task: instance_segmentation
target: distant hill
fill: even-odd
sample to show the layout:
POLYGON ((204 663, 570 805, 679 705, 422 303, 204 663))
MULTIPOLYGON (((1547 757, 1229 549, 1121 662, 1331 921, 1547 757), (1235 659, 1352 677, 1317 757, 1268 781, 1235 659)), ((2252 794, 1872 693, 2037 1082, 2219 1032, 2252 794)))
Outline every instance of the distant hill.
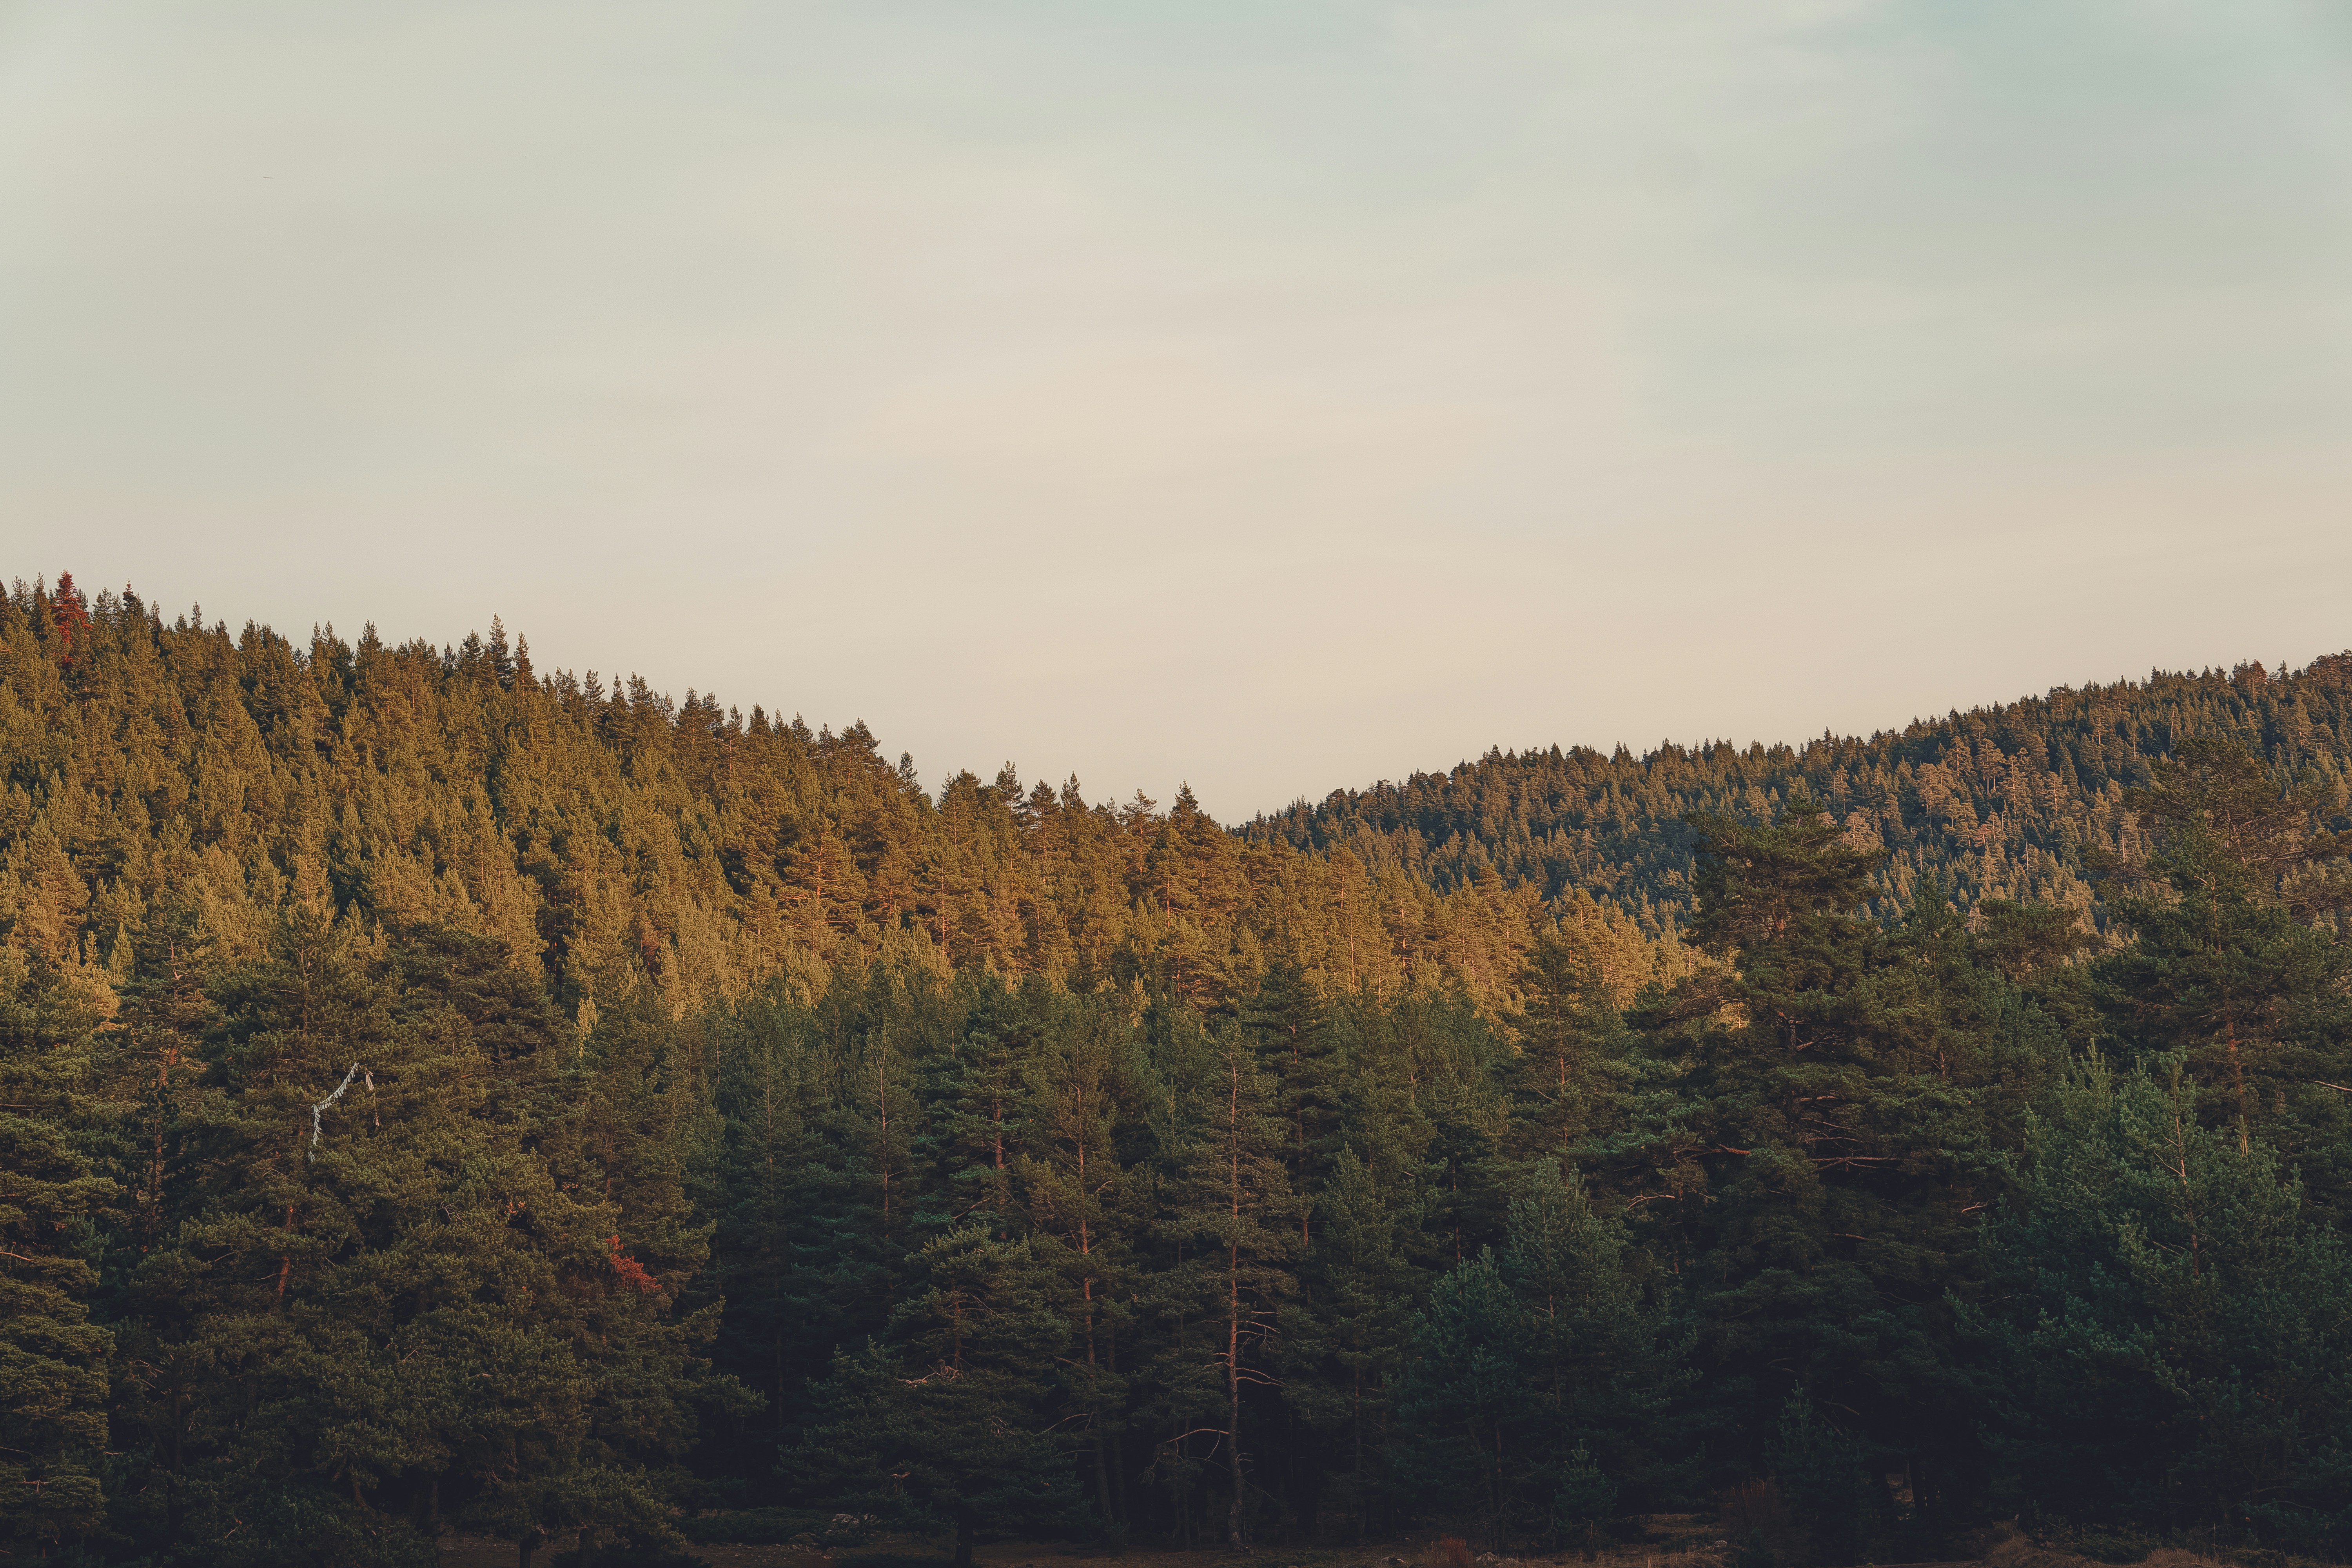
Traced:
POLYGON ((1685 922, 1691 912, 1694 831, 1681 819, 1694 811, 1767 821, 1793 796, 1809 795, 1830 807, 1855 842, 1883 844, 1891 852, 1875 912, 1892 916, 1924 878, 1942 878, 1963 908, 1990 896, 2096 905, 2080 866, 2085 843, 2136 850, 2139 832, 2121 799, 2181 737, 2208 731, 2239 734, 2280 769, 2308 770, 2331 785, 2335 829, 2352 822, 2352 652, 2319 658, 2302 670, 2269 672, 2259 662, 2199 674, 2152 673, 2146 680, 2069 689, 1860 738, 1827 735, 1801 746, 1667 745, 1640 756, 1580 748, 1490 752, 1476 762, 1295 805, 1246 825, 1244 837, 1320 849, 1345 844, 1373 863, 1402 863, 1443 889, 1490 880, 1538 886, 1548 899, 1578 889, 1624 908, 1652 934, 1685 922))

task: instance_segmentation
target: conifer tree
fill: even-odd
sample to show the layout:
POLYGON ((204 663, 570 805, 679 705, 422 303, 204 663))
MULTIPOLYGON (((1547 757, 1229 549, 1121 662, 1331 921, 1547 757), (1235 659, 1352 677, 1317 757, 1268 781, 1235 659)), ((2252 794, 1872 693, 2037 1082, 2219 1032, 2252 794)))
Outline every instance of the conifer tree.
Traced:
POLYGON ((862 722, 841 732, 531 664, 500 623, 450 647, 229 627, 59 580, 0 593, 0 952, 8 1243, 16 1489, 0 1516, 28 1544, 89 1535, 87 1401, 108 1334, 107 1551, 168 1563, 420 1561, 449 1524, 597 1557, 666 1542, 681 1500, 775 1501, 774 1453, 795 1454, 796 1500, 982 1537, 1027 1517, 1187 1543, 1430 1526, 1472 1496, 1493 1541, 1589 1543, 1606 1515, 1777 1473, 1826 1556, 1891 1547, 1883 1479, 1903 1476, 1905 1554, 1933 1557, 1986 1513, 2206 1531, 2326 1554, 2345 1547, 2342 1232, 2352 1199, 2352 1067, 2337 836, 2352 825, 2352 662, 2151 679, 1801 747, 1498 753, 1228 833, 1183 789, 1168 812, 961 773, 931 800, 862 722), (2092 1093, 2091 1046, 2123 1063, 2092 1093), (775 1401, 759 1422, 730 1373, 775 1401))
POLYGON ((130 1354, 147 1384, 127 1405, 169 1470, 166 1517, 127 1521, 173 1541, 210 1540, 221 1562, 401 1562, 427 1552, 444 1517, 467 1518, 529 1542, 568 1529, 583 1541, 667 1538, 665 1464, 691 1443, 694 1405, 741 1403, 730 1386, 706 1379, 690 1350, 716 1312, 673 1321, 669 1305, 697 1260, 656 1146, 628 1146, 649 1064, 621 1039, 570 1052, 551 1008, 493 943, 432 931, 401 933, 381 952, 348 925, 299 910, 275 933, 268 958, 224 970, 209 987, 219 1022, 194 1044, 202 1071, 183 1106, 164 1189, 166 1226, 131 1276, 130 1354))
POLYGON ((1559 1463, 1577 1471, 1575 1487, 1563 1495, 1557 1481, 1548 1533, 1559 1540, 1588 1533, 1609 1517, 1617 1491, 1630 1484, 1657 1489, 1679 1454, 1671 1447, 1680 1434, 1668 1430, 1672 1409, 1692 1383, 1688 1335, 1672 1326, 1668 1301, 1651 1299, 1630 1263, 1623 1223, 1596 1212, 1583 1181, 1549 1163, 1536 1166, 1510 1205, 1508 1245, 1497 1259, 1501 1273, 1520 1303, 1527 1325, 1526 1373, 1544 1408, 1541 1439, 1559 1463), (1586 1456, 1570 1466, 1570 1455, 1580 1448, 1586 1456))
POLYGON ((1018 1214, 1013 1176, 1025 1144, 1030 1099, 1040 1067, 1044 1031, 1027 1002, 993 975, 983 975, 960 1036, 926 1064, 923 1095, 924 1132, 917 1139, 917 1150, 933 1167, 918 1223, 937 1232, 971 1223, 993 1235, 1007 1236, 1018 1214))
POLYGON ((1388 1417, 1422 1273, 1406 1258, 1403 1240, 1416 1216, 1407 1194, 1383 1194, 1370 1167, 1343 1145, 1315 1205, 1320 1228, 1301 1268, 1303 1300, 1284 1312, 1280 1359, 1285 1399, 1310 1429, 1325 1435, 1343 1508, 1359 1540, 1394 1518, 1386 1494, 1384 1452, 1391 1432, 1388 1417))
POLYGON ((115 1185, 95 1173, 76 1135, 89 1128, 91 1033, 99 1016, 89 994, 47 966, 29 962, 16 950, 0 948, 0 1538, 40 1556, 99 1526, 105 1511, 99 1480, 106 1438, 108 1334, 89 1321, 88 1300, 97 1279, 89 1260, 94 1222, 114 1196, 115 1185))
POLYGON ((1058 1267, 1064 1283, 1058 1296, 1075 1316, 1075 1347, 1066 1381, 1070 1407, 1083 1419, 1097 1510, 1107 1527, 1118 1528, 1112 1454, 1121 1434, 1129 1380, 1120 1371, 1121 1346, 1131 1322, 1136 1253, 1145 1205, 1141 1185, 1124 1166, 1118 1136, 1119 1122, 1134 1116, 1137 1085, 1121 1031, 1105 1008, 1088 1007, 1049 1034, 1032 1089, 1030 1139, 1015 1167, 1030 1232, 1041 1257, 1058 1267))
POLYGON ((1946 1401, 1959 1396, 1935 1346, 1953 1331, 1945 1294, 1969 1282, 1969 1215, 1990 1193, 1976 1068, 1950 1058, 1957 1037, 1932 1022, 1958 1005, 1946 993, 1974 984, 1965 945, 1941 900, 1924 900, 1898 934, 1857 917, 1875 854, 1843 845, 1820 808, 1801 800, 1772 827, 1705 822, 1710 848, 1695 938, 1730 965, 1729 978, 1692 982, 1683 1091, 1699 1102, 1685 1126, 1702 1142, 1687 1176, 1706 1204, 1677 1203, 1692 1232, 1702 1360, 1719 1416, 1759 1443, 1791 1389, 1864 1413, 1867 1436, 1901 1454, 1934 1451, 1955 1423, 1946 1401), (1713 1021, 1712 1009, 1727 1001, 1740 1011, 1737 1026, 1713 1021))
POLYGON ((1518 1005, 1507 1019, 1519 1036, 1514 1097, 1514 1143, 1522 1156, 1554 1163, 1596 1127, 1614 1084, 1603 1054, 1619 1024, 1589 945, 1571 932, 1556 929, 1538 931, 1517 981, 1518 1005))
POLYGON ((1277 959, 1267 967, 1255 993, 1242 1008, 1242 1021, 1254 1037, 1275 1090, 1274 1110, 1285 1125, 1284 1157, 1292 1193, 1299 1199, 1301 1253, 1310 1245, 1312 1201, 1338 1141, 1343 1089, 1339 1060, 1322 1002, 1305 973, 1293 961, 1277 959))
POLYGON ((1805 1560, 1832 1566, 1861 1562, 1874 1536, 1885 1526, 1885 1495, 1870 1475, 1869 1447, 1826 1418, 1801 1388, 1790 1394, 1765 1457, 1782 1498, 1800 1520, 1805 1560))
POLYGON ((828 1380, 811 1393, 817 1414, 803 1444, 787 1455, 783 1466, 802 1495, 819 1506, 868 1509, 919 1528, 945 1524, 954 1532, 956 1568, 971 1568, 974 1545, 983 1532, 1056 1533, 1083 1528, 1086 1516, 1065 1439, 1048 1410, 1054 1375, 1069 1348, 1069 1321, 1054 1280, 1027 1239, 1003 1240, 969 1226, 929 1240, 917 1258, 914 1292, 893 1314, 890 1343, 837 1355, 828 1380))
MULTIPOLYGON (((2024 1153, 2021 1189, 1988 1226, 1987 1251, 1996 1285, 1977 1321, 1992 1353, 1985 1371, 2004 1502, 2095 1525, 2214 1529, 2254 1521, 2269 1539, 2302 1551, 2332 1551, 2352 1497, 2352 1476, 2342 1462, 2352 1429, 2352 1261, 2342 1235, 2311 1209, 2298 1183, 2258 1139, 2241 1149, 2235 1125, 2200 1126, 2199 1088, 2175 1056, 2119 1071, 2095 1055, 2077 1059, 2042 1093, 2024 1153)), ((2213 1092, 2227 1105, 2235 1098, 2226 1083, 2213 1092)))
POLYGON ((2136 883, 2109 900, 2136 940, 2098 965, 2115 1025, 2138 1051, 2181 1051, 2210 1094, 2205 1101, 2234 1118, 2242 1149, 2259 1129, 2293 1156, 2308 1163, 2326 1203, 2341 1213, 2352 1199, 2352 1171, 2343 1164, 2347 1091, 2328 1086, 2352 1082, 2352 952, 2299 919, 2342 901, 2343 883, 2330 873, 2352 846, 2352 837, 2310 831, 2323 804, 2311 783, 2281 786, 2240 743, 2215 738, 2191 738, 2175 761, 2158 765, 2155 784, 2126 797, 2158 830, 2156 851, 2136 883))
POLYGON ((1403 1470, 1423 1507, 1452 1513, 1466 1502, 1475 1511, 1480 1533, 1497 1554, 1507 1549, 1515 1530, 1528 1527, 1529 1500, 1547 1457, 1531 1434, 1541 1415, 1524 1363, 1527 1320, 1488 1248, 1440 1276, 1413 1327, 1412 1357, 1396 1403, 1404 1435, 1403 1470))
POLYGON ((1197 1118, 1176 1171, 1162 1231, 1183 1247, 1182 1259, 1162 1277, 1163 1310, 1192 1329, 1162 1357, 1162 1380, 1181 1418, 1218 1437, 1227 1482, 1223 1535, 1231 1550, 1246 1550, 1251 1432, 1244 1422, 1248 1394, 1272 1387, 1270 1344, 1283 1302, 1294 1293, 1297 1205, 1283 1164, 1284 1129, 1273 1113, 1272 1092, 1244 1032, 1227 1026, 1214 1037, 1193 1114, 1197 1118))

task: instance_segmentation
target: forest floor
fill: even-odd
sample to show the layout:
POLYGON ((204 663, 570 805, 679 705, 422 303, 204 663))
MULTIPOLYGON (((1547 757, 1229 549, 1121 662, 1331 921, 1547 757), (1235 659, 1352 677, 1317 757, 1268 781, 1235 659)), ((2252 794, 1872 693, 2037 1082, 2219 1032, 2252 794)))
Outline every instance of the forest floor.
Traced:
MULTIPOLYGON (((974 1568, 1200 1568, 1213 1561, 1227 1568, 1444 1568, 1445 1555, 1437 1540, 1417 1538, 1371 1544, 1259 1548, 1239 1557, 1219 1552, 1136 1548, 1112 1554, 1060 1542, 989 1542, 976 1549, 974 1568)), ((1720 1526, 1704 1515, 1657 1515, 1647 1518, 1646 1540, 1602 1544, 1593 1551, 1535 1553, 1498 1560, 1511 1568, 1726 1568, 1733 1554, 1721 1545, 1720 1526)), ((883 1536, 860 1546, 828 1549, 793 1544, 696 1543, 689 1551, 711 1568, 946 1568, 953 1554, 946 1542, 883 1536)), ((2105 1568, 2091 1559, 2042 1546, 2013 1533, 1991 1542, 1981 1554, 1931 1563, 1886 1563, 1877 1568, 2105 1568)), ((441 1543, 440 1568, 515 1568, 519 1553, 513 1542, 446 1536, 441 1543)), ((2244 1568, 2228 1558, 2159 1547, 2137 1568, 2244 1568)), ((535 1554, 536 1568, 545 1568, 560 1547, 551 1543, 535 1554)), ((1480 1568, 1496 1568, 1491 1557, 1480 1568)))
MULTIPOLYGON (((1066 1542, 987 1542, 975 1549, 975 1568, 1201 1568, 1211 1560, 1229 1568, 1445 1568, 1445 1554, 1435 1540, 1416 1538, 1356 1545, 1265 1546, 1240 1556, 1215 1551, 1188 1551, 1131 1546, 1115 1555, 1066 1542)), ((882 1536, 858 1546, 826 1549, 793 1544, 695 1543, 688 1550, 713 1568, 946 1568, 953 1555, 950 1542, 917 1537, 882 1536)), ((1714 1525, 1696 1522, 1691 1515, 1652 1516, 1648 1540, 1635 1544, 1608 1543, 1592 1552, 1534 1553, 1500 1559, 1518 1568, 1558 1564, 1583 1568, 1720 1568, 1727 1554, 1715 1549, 1714 1525)), ((447 1535, 441 1542, 440 1568, 516 1568, 519 1553, 513 1542, 447 1535)), ((534 1553, 535 1568, 542 1568, 570 1542, 561 1541, 534 1553)))

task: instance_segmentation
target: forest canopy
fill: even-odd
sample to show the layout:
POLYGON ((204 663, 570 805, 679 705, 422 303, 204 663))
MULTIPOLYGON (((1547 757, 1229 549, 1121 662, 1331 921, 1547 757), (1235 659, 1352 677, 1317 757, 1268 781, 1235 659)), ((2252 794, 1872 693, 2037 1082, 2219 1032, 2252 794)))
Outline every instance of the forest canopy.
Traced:
POLYGON ((1459 1530, 1497 1551, 1591 1544, 1654 1512, 1758 1497, 1757 1563, 1922 1559, 1991 1516, 2339 1552, 2352 1543, 2352 963, 2342 929, 2352 659, 2127 683, 1801 749, 1510 753, 1227 829, 1197 807, 960 773, 931 792, 860 722, 838 731, 593 672, 543 671, 498 622, 457 647, 242 630, 58 580, 0 598, 0 1542, 126 1564, 424 1563, 449 1529, 616 1562, 720 1528, 928 1531, 961 1556, 999 1536, 1229 1547, 1459 1530))

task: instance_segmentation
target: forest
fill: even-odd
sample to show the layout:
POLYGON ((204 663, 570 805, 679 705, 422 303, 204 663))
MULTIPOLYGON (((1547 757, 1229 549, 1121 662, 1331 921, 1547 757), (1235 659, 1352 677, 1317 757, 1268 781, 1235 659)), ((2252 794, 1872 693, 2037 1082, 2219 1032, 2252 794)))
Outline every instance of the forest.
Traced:
POLYGON ((520 1566, 664 1562, 712 1540, 920 1538, 961 1565, 1000 1539, 1218 1552, 1456 1533, 1493 1553, 1591 1551, 1675 1510, 1722 1519, 1740 1568, 1943 1560, 1993 1519, 2077 1544, 2192 1541, 2268 1564, 2352 1550, 2352 657, 2124 682, 1802 747, 1516 752, 1225 827, 1180 788, 1169 805, 963 772, 930 791, 859 721, 839 731, 598 671, 541 670, 498 621, 454 647, 227 626, 60 578, 0 593, 0 1541, 21 1558, 84 1565, 426 1564, 451 1531, 511 1542, 520 1566))
POLYGON ((2147 681, 2066 689, 1864 738, 1827 735, 1801 746, 1664 745, 1636 759, 1628 751, 1494 750, 1477 762, 1296 805, 1246 825, 1251 837, 1386 854, 1442 889, 1486 878, 1538 886, 1548 899, 1582 890, 1621 905, 1652 935, 1676 930, 1693 917, 1697 831, 1684 819, 1695 813, 1767 820, 1796 795, 1821 804, 1852 843, 1885 851, 1871 875, 1871 912, 1892 920, 1927 881, 1964 910, 1983 898, 2076 906, 2095 924, 2105 916, 2082 859, 2086 847, 2146 848, 2125 797, 2184 736, 2226 731, 2276 769, 2308 773, 2342 813, 2352 767, 2346 656, 2336 655, 2298 671, 2247 661, 2224 675, 2152 672, 2147 681))

